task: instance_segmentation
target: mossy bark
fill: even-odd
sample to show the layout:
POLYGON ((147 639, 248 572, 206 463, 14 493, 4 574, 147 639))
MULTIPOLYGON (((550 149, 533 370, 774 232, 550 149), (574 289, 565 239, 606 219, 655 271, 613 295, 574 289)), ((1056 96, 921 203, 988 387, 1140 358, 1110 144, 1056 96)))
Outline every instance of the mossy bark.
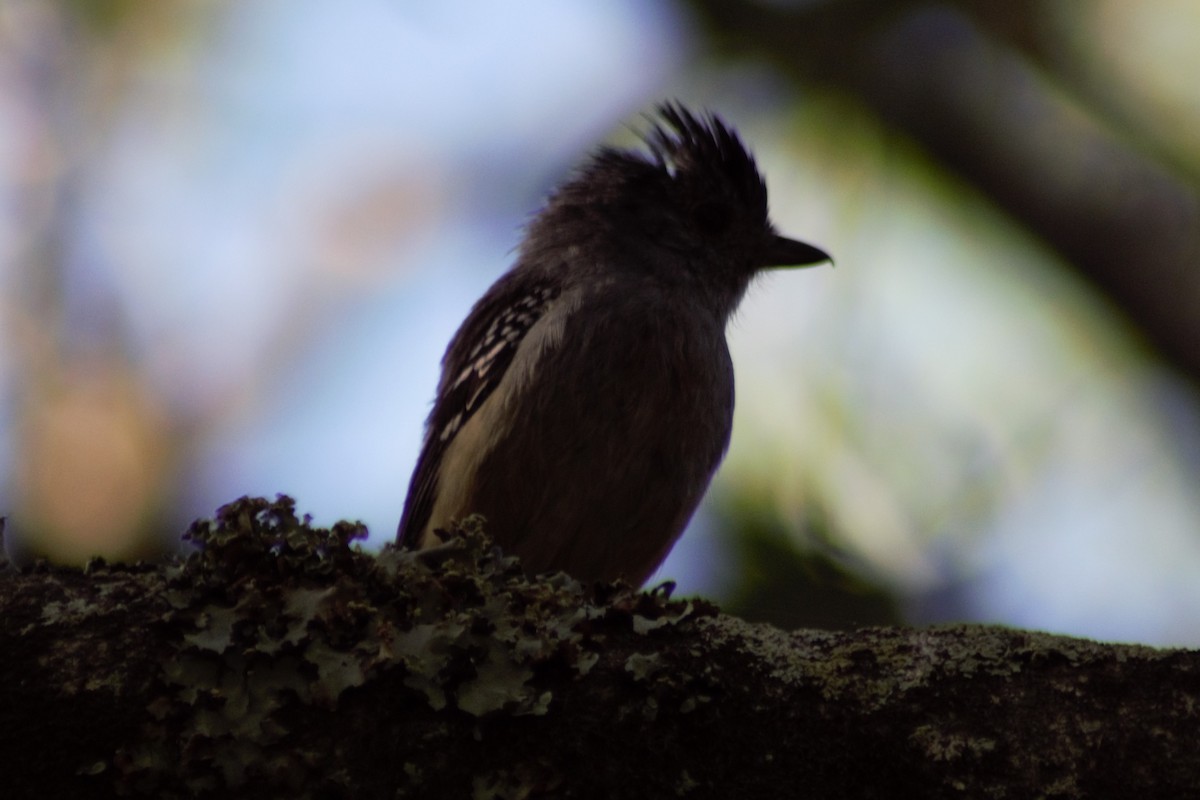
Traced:
POLYGON ((611 586, 585 587, 563 576, 529 580, 473 527, 434 552, 365 554, 352 547, 358 527, 312 528, 282 499, 237 501, 188 532, 201 549, 184 561, 128 567, 0 569, 0 732, 5 797, 624 797, 1176 797, 1200 786, 1200 653, 1116 645, 982 626, 789 633, 722 615, 710 604, 611 586))

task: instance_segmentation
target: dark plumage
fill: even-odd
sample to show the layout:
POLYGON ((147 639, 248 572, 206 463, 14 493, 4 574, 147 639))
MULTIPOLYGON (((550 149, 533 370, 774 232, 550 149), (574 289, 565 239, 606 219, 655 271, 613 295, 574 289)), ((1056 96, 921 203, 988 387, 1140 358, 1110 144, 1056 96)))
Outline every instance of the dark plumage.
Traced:
POLYGON ((776 235, 768 218, 766 187, 752 157, 731 129, 714 116, 697 117, 675 103, 659 107, 660 121, 645 138, 650 154, 604 147, 551 198, 529 227, 516 264, 477 302, 448 346, 435 402, 398 531, 399 543, 413 548, 437 543, 432 531, 475 512, 485 516, 485 528, 505 551, 518 555, 530 572, 563 570, 581 579, 626 579, 639 584, 658 566, 692 515, 729 443, 734 397, 732 368, 724 336, 724 328, 755 273, 767 267, 816 264, 829 259, 820 249, 776 235))

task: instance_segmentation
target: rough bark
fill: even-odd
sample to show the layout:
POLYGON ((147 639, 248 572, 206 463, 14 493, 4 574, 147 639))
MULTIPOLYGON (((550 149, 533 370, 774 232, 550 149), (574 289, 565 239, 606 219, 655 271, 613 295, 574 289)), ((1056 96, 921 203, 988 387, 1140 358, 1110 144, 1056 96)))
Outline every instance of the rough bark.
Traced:
POLYGON ((611 586, 585 587, 563 576, 530 580, 471 528, 429 554, 360 553, 350 544, 362 530, 344 522, 330 530, 311 529, 282 499, 237 501, 188 532, 200 549, 183 561, 127 567, 94 564, 84 570, 0 567, 0 744, 6 797, 565 797, 1042 797, 1183 796, 1200 783, 1197 712, 1200 707, 1200 655, 979 626, 789 633, 722 615, 710 604, 611 586))

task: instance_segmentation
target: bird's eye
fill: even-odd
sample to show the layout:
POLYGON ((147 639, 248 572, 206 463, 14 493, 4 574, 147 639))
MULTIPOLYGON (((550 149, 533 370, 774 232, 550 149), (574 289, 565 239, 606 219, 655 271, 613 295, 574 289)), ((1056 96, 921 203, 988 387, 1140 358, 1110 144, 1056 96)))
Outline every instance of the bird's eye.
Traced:
POLYGON ((712 235, 720 235, 728 229, 731 221, 731 209, 727 204, 713 201, 699 203, 693 210, 693 217, 699 229, 704 233, 712 235))

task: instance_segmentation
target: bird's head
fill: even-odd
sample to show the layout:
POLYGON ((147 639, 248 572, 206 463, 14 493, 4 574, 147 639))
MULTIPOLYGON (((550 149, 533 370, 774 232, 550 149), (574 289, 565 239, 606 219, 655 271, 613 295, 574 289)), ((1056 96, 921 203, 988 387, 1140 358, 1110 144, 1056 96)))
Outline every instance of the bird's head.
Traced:
POLYGON ((563 242, 600 241, 619 250, 604 260, 638 269, 683 270, 703 280, 728 284, 736 297, 756 272, 765 268, 809 266, 831 260, 821 249, 778 235, 768 216, 767 188, 751 154, 731 128, 713 114, 697 116, 675 102, 659 105, 657 121, 644 137, 646 151, 602 147, 574 179, 560 188, 531 227, 529 240, 534 246, 563 242))

